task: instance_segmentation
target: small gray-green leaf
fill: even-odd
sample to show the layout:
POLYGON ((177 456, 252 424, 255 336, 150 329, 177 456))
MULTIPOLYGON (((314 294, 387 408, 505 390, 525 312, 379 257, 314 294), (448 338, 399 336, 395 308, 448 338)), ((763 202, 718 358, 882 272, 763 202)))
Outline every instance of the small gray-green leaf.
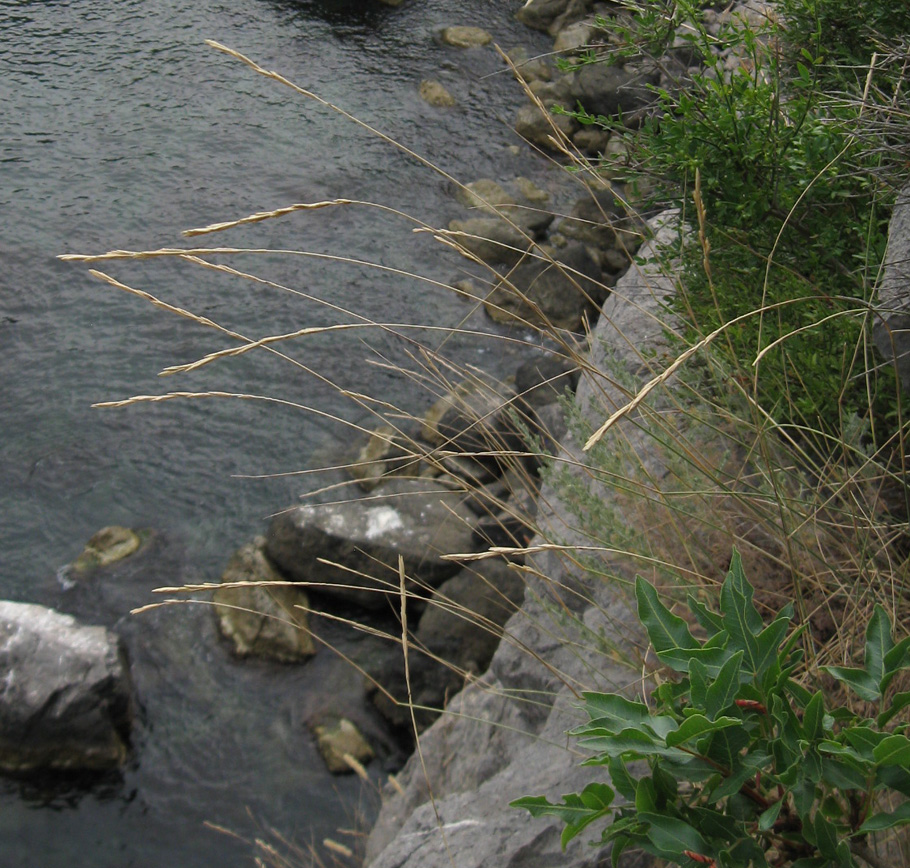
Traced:
POLYGON ((903 735, 896 734, 888 736, 873 748, 873 756, 877 765, 882 766, 886 765, 906 768, 910 767, 910 739, 903 735))
POLYGON ((777 819, 785 800, 781 799, 773 804, 760 815, 758 821, 758 828, 762 831, 767 831, 772 827, 777 819))
MULTIPOLYGON (((707 716, 712 719, 718 714, 732 704, 737 695, 740 685, 740 673, 743 656, 743 651, 737 651, 724 663, 713 682, 707 690, 706 700, 704 706, 707 716)), ((695 704, 694 695, 692 704, 695 704)))
POLYGON ((682 857, 686 850, 707 854, 709 849, 705 841, 696 829, 683 821, 672 817, 647 812, 638 814, 640 820, 651 825, 646 835, 654 845, 669 858, 682 857))
POLYGON ((905 802, 898 807, 894 812, 888 813, 882 812, 874 815, 866 820, 859 829, 859 833, 867 833, 879 831, 910 823, 910 802, 905 802))
POLYGON ((822 668, 838 680, 852 688, 859 697, 867 701, 877 702, 881 697, 879 682, 873 679, 865 669, 829 666, 822 668))
POLYGON ((639 619, 645 627, 656 652, 668 651, 676 649, 694 649, 700 647, 698 642, 693 638, 685 621, 668 610, 660 600, 654 586, 637 576, 635 585, 639 619))
POLYGON ((880 604, 876 604, 874 610, 867 627, 864 663, 864 668, 875 685, 881 692, 881 684, 886 672, 885 661, 887 655, 895 645, 892 638, 890 620, 885 610, 880 604))
POLYGON ((669 733, 666 737, 667 746, 674 747, 706 733, 716 731, 733 726, 741 726, 742 722, 739 718, 727 717, 721 717, 712 721, 703 715, 695 714, 686 719, 675 732, 669 733))

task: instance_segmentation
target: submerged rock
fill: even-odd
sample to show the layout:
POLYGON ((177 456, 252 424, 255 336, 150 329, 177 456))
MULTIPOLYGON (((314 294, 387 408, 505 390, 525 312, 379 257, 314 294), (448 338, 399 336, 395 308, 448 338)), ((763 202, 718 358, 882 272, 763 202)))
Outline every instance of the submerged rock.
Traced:
POLYGON ((18 773, 44 771, 105 771, 118 768, 126 760, 133 709, 131 680, 125 651, 118 637, 103 627, 82 625, 72 617, 38 605, 0 601, 0 714, 0 770, 18 773))
POLYGON ((346 718, 342 718, 313 726, 313 733, 316 739, 317 746, 331 774, 345 774, 354 772, 355 768, 345 758, 350 757, 358 764, 365 765, 373 760, 375 753, 355 724, 346 718))
POLYGON ((435 587, 461 568, 457 562, 443 559, 444 555, 472 551, 471 535, 474 517, 463 501, 462 494, 431 480, 390 479, 377 488, 371 496, 335 503, 300 506, 275 517, 267 533, 266 554, 291 580, 312 584, 312 590, 372 609, 386 607, 390 596, 396 609, 399 592, 399 555, 403 559, 409 592, 425 593, 420 588, 435 587))
POLYGON ((135 553, 142 546, 142 538, 139 533, 129 528, 118 526, 108 526, 98 531, 90 538, 83 551, 74 562, 72 566, 75 572, 81 574, 99 567, 105 567, 117 562, 135 553))
POLYGON ((451 107, 456 105, 456 100, 451 94, 440 82, 433 80, 425 80, 420 83, 419 89, 419 93, 422 99, 430 105, 434 107, 451 107))
POLYGON ((449 231, 453 240, 484 263, 514 265, 525 255, 531 243, 526 233, 506 222, 501 217, 474 217, 462 220, 452 220, 449 224, 449 231))
POLYGON ((443 42, 453 47, 464 48, 480 47, 489 44, 492 40, 492 36, 487 31, 475 26, 451 26, 444 29, 440 35, 443 42))
POLYGON ((317 650, 308 626, 308 599, 304 589, 281 585, 267 584, 286 581, 268 561, 262 551, 264 539, 260 539, 237 550, 229 562, 222 576, 222 583, 254 583, 236 587, 225 587, 217 589, 214 595, 215 609, 221 633, 232 642, 236 653, 241 657, 256 656, 283 662, 298 662, 312 656, 317 650))

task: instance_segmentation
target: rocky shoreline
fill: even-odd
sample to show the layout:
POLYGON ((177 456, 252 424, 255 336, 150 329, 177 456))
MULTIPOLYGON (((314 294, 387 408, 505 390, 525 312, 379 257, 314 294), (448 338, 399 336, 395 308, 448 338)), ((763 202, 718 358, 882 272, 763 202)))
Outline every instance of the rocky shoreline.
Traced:
MULTIPOLYGON (((556 796, 581 789, 591 776, 567 747, 564 733, 580 722, 575 706, 581 689, 633 690, 640 673, 631 665, 645 653, 621 585, 594 580, 579 563, 547 544, 557 539, 569 547, 587 542, 574 528, 564 488, 540 483, 535 455, 541 445, 567 467, 581 467, 580 450, 565 422, 561 399, 571 391, 582 420, 595 427, 654 373, 645 359, 664 341, 673 279, 657 267, 657 251, 679 239, 675 216, 629 217, 627 191, 610 183, 608 173, 583 179, 583 191, 563 216, 554 215, 550 195, 526 178, 473 180, 456 193, 465 213, 438 236, 461 246, 474 264, 474 277, 453 282, 453 289, 505 326, 556 328, 561 340, 528 360, 505 382, 476 371, 456 379, 419 420, 392 419, 365 432, 346 457, 347 474, 332 497, 286 509, 258 536, 235 552, 214 595, 219 628, 236 655, 304 665, 319 649, 318 612, 385 634, 388 652, 364 661, 364 703, 370 702, 373 739, 352 721, 351 709, 328 698, 306 723, 331 773, 357 772, 377 758, 390 768, 400 765, 392 741, 411 749, 415 723, 421 745, 383 792, 381 811, 366 844, 364 864, 381 868, 598 866, 610 856, 577 841, 563 854, 559 827, 509 808, 508 801, 531 792, 556 796), (486 556, 491 548, 525 548, 529 553, 486 556), (400 638, 406 630, 409 648, 407 673, 400 638), (627 660, 617 660, 615 647, 627 649, 627 660)), ((16 612, 3 603, 0 624, 8 649, 20 640, 32 650, 46 640, 28 638, 19 616, 60 636, 76 629, 70 650, 54 650, 83 675, 61 670, 61 694, 76 700, 54 706, 47 746, 32 747, 21 735, 22 722, 5 715, 0 740, 25 744, 30 752, 0 757, 4 771, 117 769, 127 758, 134 703, 123 645, 111 631, 81 627, 50 610, 16 612), (79 735, 81 755, 69 743, 79 735)), ((639 123, 653 86, 686 69, 682 53, 666 59, 668 65, 586 66, 566 71, 517 47, 507 56, 532 98, 518 111, 514 128, 530 145, 558 156, 568 148, 621 161, 623 152, 606 134, 548 109, 582 103, 591 111, 639 123)), ((554 37, 554 51, 568 56, 611 38, 594 24, 594 14, 614 15, 614 6, 585 0, 530 0, 517 14, 524 23, 554 37)), ((101 569, 140 550, 143 540, 124 528, 109 528, 95 536, 73 568, 76 573, 101 569)), ((641 472, 657 485, 666 473, 630 415, 616 429, 643 457, 641 472)), ((475 27, 451 27, 438 37, 457 51, 492 51, 490 35, 475 27)), ((438 82, 421 82, 421 97, 442 112, 455 102, 438 82)), ((611 574, 632 579, 635 566, 615 558, 602 564, 611 574)), ((576 470, 576 481, 607 501, 612 495, 576 470)), ((9 659, 7 670, 19 674, 36 665, 25 656, 9 659)), ((21 695, 8 684, 2 702, 21 705, 21 695)), ((36 680, 49 683, 45 669, 34 668, 36 680)), ((621 864, 630 866, 642 857, 628 853, 621 864)), ((746 4, 740 14, 761 14, 746 4)))

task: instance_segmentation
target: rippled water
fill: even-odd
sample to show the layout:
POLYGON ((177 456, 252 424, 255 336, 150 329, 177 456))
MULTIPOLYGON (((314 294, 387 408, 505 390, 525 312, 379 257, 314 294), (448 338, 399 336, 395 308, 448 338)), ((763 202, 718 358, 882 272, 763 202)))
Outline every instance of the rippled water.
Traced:
MULTIPOLYGON (((209 400, 93 411, 91 402, 166 391, 220 389, 273 395, 350 419, 359 416, 325 381, 263 354, 163 381, 159 370, 230 345, 224 337, 95 280, 84 266, 57 261, 57 254, 184 245, 180 230, 296 202, 341 197, 387 203, 440 226, 459 213, 446 182, 364 130, 203 45, 207 37, 223 42, 345 108, 463 178, 533 175, 542 168, 525 152, 516 157, 507 125, 519 97, 490 50, 459 52, 434 42, 437 28, 454 23, 483 23, 505 47, 520 43, 543 51, 546 40, 510 20, 519 2, 411 0, 395 10, 377 3, 180 0, 0 0, 0 516, 0 596, 45 603, 118 628, 129 644, 143 708, 133 766, 108 788, 43 804, 35 790, 11 781, 0 785, 0 847, 4 866, 229 866, 250 864, 249 848, 202 827, 205 821, 254 834, 248 813, 304 842, 331 834, 361 798, 360 781, 328 779, 301 723, 316 705, 320 682, 354 693, 357 682, 326 653, 300 668, 235 663, 217 639, 208 611, 186 607, 134 618, 127 615, 155 586, 216 578, 232 550, 261 530, 268 514, 295 500, 305 485, 299 478, 237 479, 300 469, 328 442, 348 436, 318 415, 255 402, 209 400), (137 562, 87 586, 66 591, 56 576, 97 528, 114 523, 156 529, 156 543, 137 562), (417 97, 418 81, 438 77, 460 101, 450 112, 431 109, 417 97)), ((231 262, 309 294, 317 301, 175 261, 108 264, 109 275, 252 337, 353 319, 328 308, 332 304, 382 321, 456 324, 469 312, 455 296, 399 275, 312 257, 246 256, 231 262)), ((292 217, 216 236, 205 243, 303 250, 366 260, 447 281, 460 265, 403 219, 354 206, 292 217)), ((399 335, 351 331, 311 337, 293 346, 294 357, 333 382, 417 409, 426 401, 408 382, 370 363, 378 355, 401 360, 407 346, 399 335)), ((452 340, 451 349, 462 362, 511 365, 496 341, 452 340)))

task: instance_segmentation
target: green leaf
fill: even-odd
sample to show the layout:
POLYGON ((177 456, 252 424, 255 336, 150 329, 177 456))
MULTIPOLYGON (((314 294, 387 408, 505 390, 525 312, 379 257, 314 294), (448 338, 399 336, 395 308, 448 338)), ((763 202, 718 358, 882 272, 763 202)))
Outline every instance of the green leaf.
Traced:
MULTIPOLYGON (((740 681, 740 672, 743 656, 743 651, 737 651, 726 661, 719 671, 714 681, 707 690, 704 708, 708 718, 713 719, 722 711, 732 704, 739 691, 740 681)), ((692 701, 696 705, 694 695, 692 701)))
POLYGON ((687 604, 699 623, 709 636, 713 636, 724 631, 724 626, 722 617, 718 614, 708 609, 706 605, 691 595, 687 596, 687 604))
POLYGON ((614 797, 613 791, 609 786, 599 783, 591 783, 580 793, 574 793, 563 796, 563 804, 552 804, 544 797, 524 797, 510 803, 510 806, 527 810, 533 817, 556 816, 567 825, 562 834, 562 847, 565 848, 568 842, 593 822, 611 813, 611 804, 614 797))
POLYGON ((860 755, 864 760, 875 761, 874 750, 888 735, 878 732, 866 726, 854 726, 843 730, 843 734, 849 743, 860 755))
POLYGON ((688 850, 708 855, 710 849, 698 831, 686 822, 666 815, 650 813, 641 813, 638 819, 651 825, 646 835, 657 849, 667 858, 683 857, 685 851, 688 850))
POLYGON ((810 741, 814 741, 821 738, 824 733, 823 721, 824 715, 824 706, 823 695, 820 690, 812 698, 805 709, 802 726, 803 734, 804 738, 810 741))
POLYGON ((894 695, 888 708, 879 715, 876 720, 879 727, 881 728, 897 714, 910 704, 910 692, 902 692, 894 695))
POLYGON ((701 646, 692 636, 686 623, 683 619, 671 613, 660 600, 654 587, 639 576, 635 584, 639 619, 646 629, 656 653, 681 649, 697 649, 701 646))
POLYGON ((841 790, 853 789, 862 790, 866 788, 866 776, 855 766, 845 761, 836 760, 825 757, 822 761, 822 780, 841 790))
POLYGON ((739 553, 734 549, 730 570, 721 588, 720 605, 724 626, 730 636, 731 647, 744 651, 744 664, 747 670, 757 676, 764 672, 776 658, 778 650, 788 627, 788 617, 779 617, 766 628, 753 602, 754 590, 745 577, 739 553))
MULTIPOLYGON (((705 665, 698 658, 694 658, 689 661, 690 699, 693 707, 700 709, 706 709, 707 705, 708 685, 709 674, 705 665)), ((709 712, 707 717, 714 717, 709 712)))
POLYGON ((894 811, 890 813, 878 813, 868 818, 862 825, 858 831, 860 834, 881 831, 910 823, 910 802, 904 802, 894 811))
POLYGON ((879 683, 873 679, 865 669, 828 666, 821 668, 842 683, 852 688, 859 697, 865 700, 874 702, 881 699, 879 683))
POLYGON ((885 656, 884 663, 886 673, 892 674, 904 668, 910 667, 910 635, 892 647, 885 656))
POLYGON ((694 714, 685 720, 675 732, 669 733, 666 737, 667 746, 674 747, 706 733, 717 731, 733 726, 741 726, 742 722, 740 719, 731 717, 722 717, 712 721, 700 714, 694 714))
POLYGON ((713 841, 720 840, 732 843, 742 836, 743 831, 740 823, 733 818, 713 809, 698 807, 691 807, 688 812, 687 816, 691 823, 704 837, 713 841))
POLYGON ((882 690, 881 685, 886 673, 885 658, 894 646, 891 630, 891 623, 886 611, 880 604, 876 604, 866 630, 866 641, 864 661, 864 667, 870 678, 876 686, 880 696, 882 690))
POLYGON ((689 759, 689 754, 677 748, 667 746, 660 740, 643 732, 632 730, 626 730, 618 734, 592 737, 580 740, 580 746, 593 751, 600 752, 605 756, 589 761, 585 764, 605 764, 605 758, 621 757, 626 758, 643 758, 653 756, 659 756, 677 760, 689 759))
POLYGON ((777 819, 784 802, 783 798, 773 804, 760 815, 758 819, 758 826, 759 830, 764 831, 771 829, 777 819))
POLYGON ((894 766, 886 766, 876 769, 874 786, 878 788, 882 786, 886 786, 899 792, 906 796, 910 797, 910 772, 902 768, 894 766))
POLYGON ((678 672, 687 673, 691 662, 695 658, 704 665, 708 672, 710 677, 716 677, 722 667, 730 655, 729 651, 722 647, 701 647, 692 649, 671 649, 656 653, 661 662, 678 672))
POLYGON ((657 795, 653 780, 649 777, 644 777, 639 780, 636 790, 634 803, 635 808, 639 815, 642 813, 653 812, 657 810, 657 795))
POLYGON ((591 719, 590 723, 575 730, 571 734, 580 734, 588 727, 598 727, 611 732, 618 732, 630 727, 637 729, 651 717, 651 711, 645 704, 627 699, 619 695, 593 692, 586 692, 582 694, 585 701, 585 709, 591 719))
POLYGON ((897 766, 905 768, 910 767, 910 739, 903 735, 896 734, 885 737, 873 750, 873 757, 878 766, 897 766))
POLYGON ((616 839, 613 844, 611 850, 611 868, 618 868, 621 855, 628 847, 632 845, 633 841, 629 836, 623 836, 616 839))
POLYGON ((608 768, 612 783, 615 789, 625 798, 630 801, 634 801, 637 785, 637 781, 629 772, 621 758, 612 758, 608 764, 608 768))
POLYGON ((838 840, 837 831, 834 825, 822 815, 821 811, 817 811, 813 820, 813 824, 816 840, 816 845, 821 854, 833 860, 836 856, 838 840))

